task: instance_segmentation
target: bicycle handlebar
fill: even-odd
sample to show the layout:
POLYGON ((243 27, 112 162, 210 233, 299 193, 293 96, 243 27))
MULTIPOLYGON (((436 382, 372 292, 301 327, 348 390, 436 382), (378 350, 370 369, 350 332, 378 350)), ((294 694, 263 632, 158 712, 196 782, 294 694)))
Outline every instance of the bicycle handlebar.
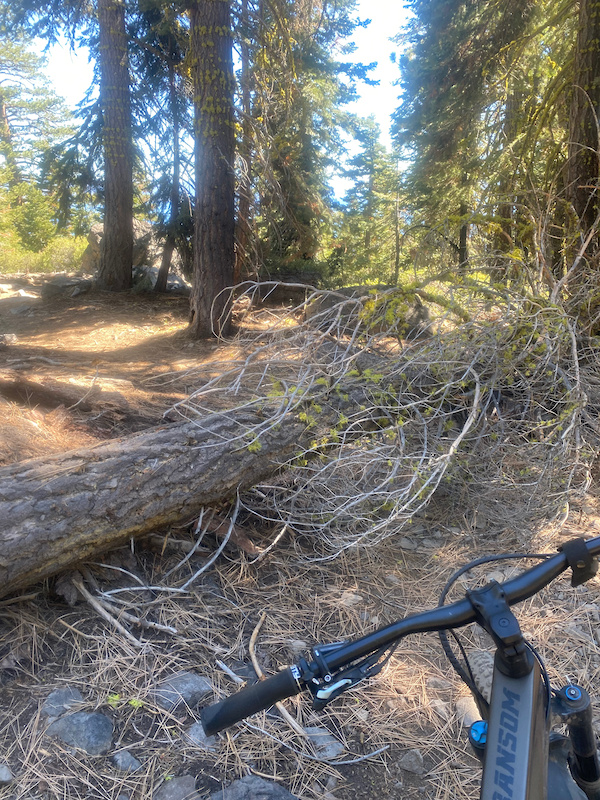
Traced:
MULTIPOLYGON (((408 634, 446 630, 461 627, 475 621, 476 615, 472 603, 466 598, 451 604, 406 617, 352 642, 345 643, 328 650, 325 662, 320 656, 326 648, 316 646, 312 651, 315 660, 309 664, 303 661, 218 702, 201 710, 201 720, 206 734, 211 735, 273 705, 277 702, 297 694, 320 678, 336 686, 334 672, 355 663, 360 659, 389 647, 408 634)), ((508 605, 513 605, 535 595, 570 566, 566 553, 560 552, 501 585, 508 605)), ((590 558, 600 554, 600 536, 583 543, 590 558)))
POLYGON ((250 686, 234 694, 215 704, 206 707, 201 710, 201 721, 206 734, 211 735, 242 720, 302 691, 303 687, 294 676, 292 668, 288 667, 275 675, 250 686))

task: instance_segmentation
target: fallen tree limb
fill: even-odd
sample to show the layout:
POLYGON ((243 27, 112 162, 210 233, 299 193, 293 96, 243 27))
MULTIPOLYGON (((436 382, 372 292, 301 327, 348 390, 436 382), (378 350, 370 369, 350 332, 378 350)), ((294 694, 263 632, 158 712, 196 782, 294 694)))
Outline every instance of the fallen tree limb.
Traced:
POLYGON ((202 506, 232 497, 271 474, 284 457, 297 447, 306 425, 290 418, 285 426, 267 429, 260 438, 260 447, 244 441, 243 430, 253 430, 260 421, 260 414, 244 410, 210 415, 202 420, 166 426, 92 447, 13 464, 0 469, 0 597, 23 588, 136 537, 166 525, 193 518, 202 506))

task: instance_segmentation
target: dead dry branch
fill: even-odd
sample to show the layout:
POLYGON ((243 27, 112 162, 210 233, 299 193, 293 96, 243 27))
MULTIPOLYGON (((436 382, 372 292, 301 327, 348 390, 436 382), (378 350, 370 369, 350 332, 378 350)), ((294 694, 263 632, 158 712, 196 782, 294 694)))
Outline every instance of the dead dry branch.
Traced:
MULTIPOLYGON (((237 409, 261 414, 259 423, 238 433, 247 448, 259 454, 264 434, 301 420, 311 433, 309 446, 301 442, 291 458, 282 460, 280 476, 256 486, 242 497, 245 508, 268 522, 277 521, 324 544, 329 557, 349 547, 373 544, 403 529, 437 494, 449 502, 471 508, 497 530, 556 518, 572 495, 585 490, 599 442, 596 410, 600 404, 600 374, 589 345, 562 306, 494 289, 470 279, 451 290, 375 290, 351 297, 314 290, 281 324, 261 325, 261 310, 249 317, 239 347, 250 354, 242 362, 230 363, 221 375, 204 380, 200 370, 193 378, 200 387, 174 409, 189 421, 201 420, 213 406, 227 399, 237 409), (402 339, 407 327, 402 315, 420 293, 437 302, 435 321, 420 327, 417 341, 402 339), (317 303, 317 312, 303 317, 317 303)), ((245 293, 252 307, 260 286, 250 284, 245 293)))

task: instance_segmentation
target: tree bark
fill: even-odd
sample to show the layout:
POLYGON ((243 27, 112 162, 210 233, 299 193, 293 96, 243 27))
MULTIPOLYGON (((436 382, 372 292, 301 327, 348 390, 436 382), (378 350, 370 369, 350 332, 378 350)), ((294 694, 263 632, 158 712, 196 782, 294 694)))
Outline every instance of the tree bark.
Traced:
POLYGON ((125 11, 122 0, 98 0, 100 79, 100 103, 103 117, 104 183, 105 204, 104 213, 104 226, 98 284, 102 288, 114 291, 128 290, 132 284, 133 222, 133 154, 131 108, 125 11))
MULTIPOLYGON (((598 115, 600 107, 600 51, 597 44, 600 39, 600 0, 579 0, 579 25, 575 61, 574 85, 570 109, 569 155, 566 173, 567 198, 572 203, 584 234, 593 228, 598 212, 599 148, 598 115)), ((593 249, 597 249, 597 237, 594 238, 593 249)))
POLYGON ((230 297, 223 290, 233 284, 235 254, 234 249, 235 222, 234 207, 234 167, 235 147, 233 102, 235 82, 233 72, 230 0, 194 0, 191 6, 191 47, 193 70, 195 121, 195 159, 196 193, 194 237, 194 273, 190 312, 190 333, 197 338, 206 338, 227 333, 230 325, 230 297))
POLYGON ((33 459, 0 468, 0 597, 64 570, 101 552, 163 526, 192 519, 202 506, 233 497, 237 491, 246 489, 273 473, 283 458, 297 449, 306 425, 291 418, 277 430, 269 428, 260 438, 260 445, 244 439, 243 432, 262 421, 258 415, 240 411, 223 414, 214 414, 198 421, 167 426, 95 446, 41 459, 33 459))

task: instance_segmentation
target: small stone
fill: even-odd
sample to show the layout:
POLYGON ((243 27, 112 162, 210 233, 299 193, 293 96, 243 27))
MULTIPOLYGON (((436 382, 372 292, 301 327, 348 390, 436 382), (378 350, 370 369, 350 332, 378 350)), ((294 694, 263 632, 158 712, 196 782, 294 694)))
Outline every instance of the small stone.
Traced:
POLYGON ((85 701, 82 695, 75 687, 66 687, 66 688, 54 690, 48 696, 41 709, 41 714, 47 717, 55 718, 60 716, 70 710, 72 706, 85 701))
POLYGON ((297 639, 299 640, 291 640, 288 644, 290 651, 295 655, 300 655, 308 650, 308 645, 306 641, 297 639))
POLYGON ((388 586, 397 586, 401 585, 402 581, 395 573, 389 573, 384 576, 384 583, 388 586))
POLYGON ((429 688, 435 690, 447 690, 452 688, 452 683, 446 679, 435 676, 427 679, 426 683, 429 688))
POLYGON ((11 771, 7 765, 3 763, 0 763, 0 785, 7 785, 11 783, 14 779, 11 771))
POLYGON ((438 543, 435 539, 429 538, 423 538, 421 541, 421 546, 425 549, 434 549, 438 547, 438 543))
POLYGON ((469 696, 460 697, 456 702, 456 714, 460 723, 463 727, 468 728, 476 721, 481 720, 481 715, 473 698, 469 694, 469 696))
POLYGON ((193 744, 205 751, 213 751, 217 749, 217 740, 216 736, 208 736, 204 731, 202 724, 198 722, 190 727, 187 732, 187 736, 191 742, 193 744))
POLYGON ((435 698, 431 700, 430 699, 429 704, 431 708, 439 717, 445 721, 449 721, 451 715, 450 704, 441 700, 437 698, 435 698))
POLYGON ((203 697, 212 692, 212 685, 207 679, 195 673, 189 672, 178 672, 157 686, 154 692, 154 699, 157 705, 167 711, 172 711, 183 705, 191 708, 203 697))
POLYGON ((117 769, 126 772, 134 772, 140 769, 142 765, 140 761, 136 758, 127 750, 117 752, 113 755, 112 760, 117 769))
MULTIPOLYGON (((210 795, 209 800, 299 800, 282 786, 266 780, 254 775, 247 776, 235 781, 226 788, 210 795)), ((160 798, 157 800, 164 800, 160 798)))
POLYGON ((345 752, 345 746, 337 739, 325 728, 317 727, 304 728, 314 747, 319 758, 326 760, 331 760, 345 752))
POLYGON ((398 765, 404 770, 421 776, 425 771, 422 753, 417 749, 413 749, 404 753, 398 760, 398 765))
POLYGON ((200 800, 200 796, 196 791, 196 778, 190 775, 186 775, 179 777, 175 777, 164 781, 157 791, 153 793, 152 800, 200 800))
POLYGON ((418 545, 410 539, 406 537, 400 537, 399 544, 402 549, 410 551, 413 551, 417 549, 418 545))
POLYGON ((355 606, 363 602, 363 597, 359 594, 356 593, 349 590, 345 590, 342 594, 340 601, 341 605, 350 608, 355 606))
POLYGON ((112 722, 104 715, 98 712, 76 712, 67 716, 62 717, 51 724, 47 729, 46 733, 50 736, 57 737, 70 746, 77 747, 92 755, 98 755, 106 753, 111 748, 113 728, 112 722))

